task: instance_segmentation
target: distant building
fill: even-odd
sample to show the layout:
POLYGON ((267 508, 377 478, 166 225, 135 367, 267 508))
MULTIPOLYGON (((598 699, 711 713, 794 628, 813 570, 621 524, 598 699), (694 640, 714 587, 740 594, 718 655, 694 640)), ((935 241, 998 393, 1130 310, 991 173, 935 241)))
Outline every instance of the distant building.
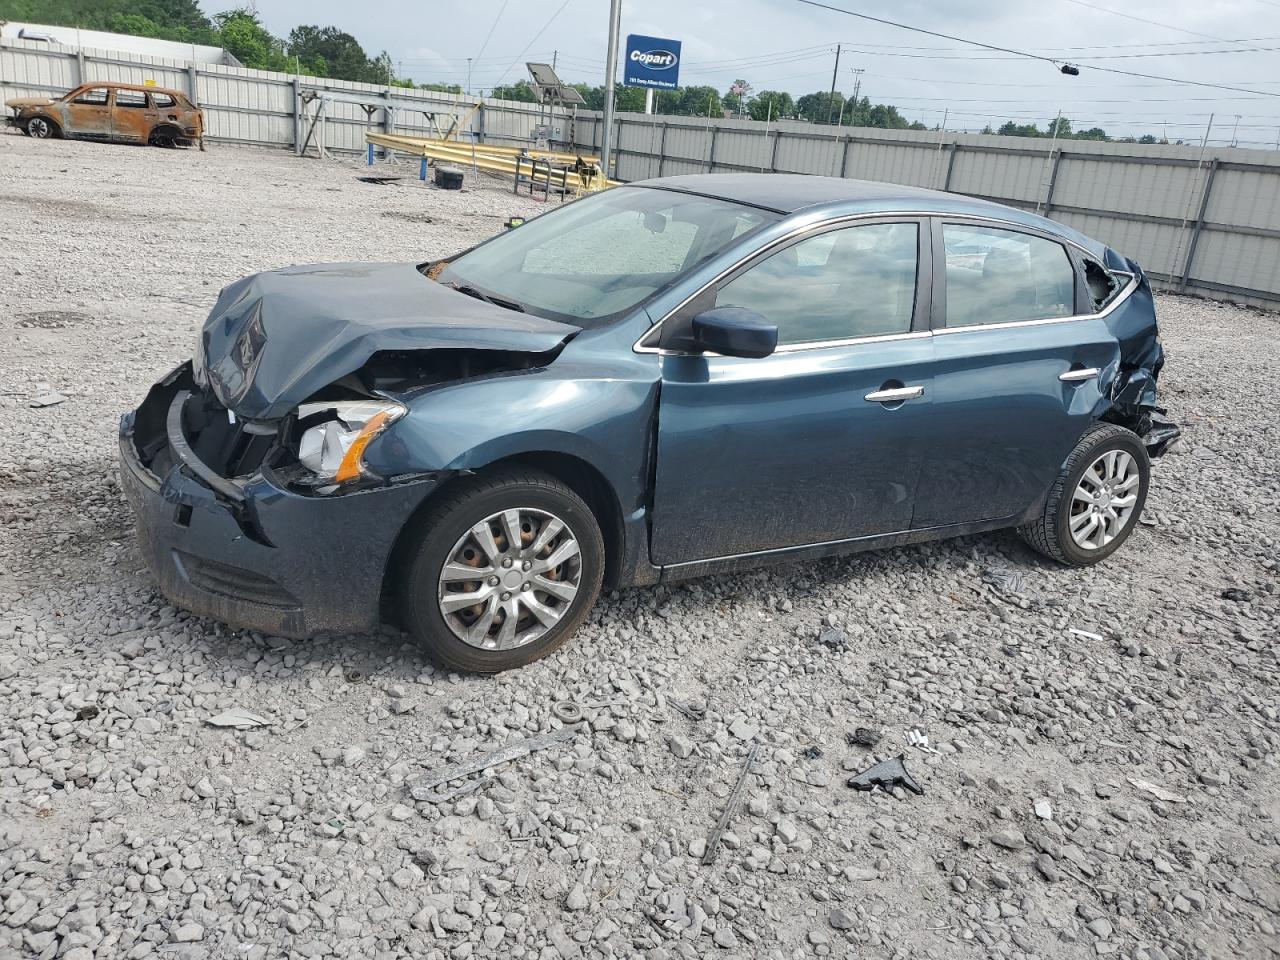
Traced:
POLYGON ((20 39, 51 44, 74 49, 91 49, 165 58, 201 64, 217 64, 236 67, 244 66, 232 54, 220 47, 194 44, 77 28, 11 21, 0 21, 0 39, 20 39))

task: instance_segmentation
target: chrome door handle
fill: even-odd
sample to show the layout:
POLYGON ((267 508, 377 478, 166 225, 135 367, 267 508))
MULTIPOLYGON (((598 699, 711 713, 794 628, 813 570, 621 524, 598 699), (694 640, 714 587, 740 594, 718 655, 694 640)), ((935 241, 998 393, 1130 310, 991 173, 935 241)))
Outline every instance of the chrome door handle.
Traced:
POLYGON ((1100 372, 1099 368, 1093 368, 1075 369, 1062 373, 1058 379, 1063 382, 1080 382, 1097 378, 1100 372))
POLYGON ((898 402, 922 396, 924 392, 924 386, 910 386, 876 391, 865 395, 864 400, 871 402, 885 403, 898 402))

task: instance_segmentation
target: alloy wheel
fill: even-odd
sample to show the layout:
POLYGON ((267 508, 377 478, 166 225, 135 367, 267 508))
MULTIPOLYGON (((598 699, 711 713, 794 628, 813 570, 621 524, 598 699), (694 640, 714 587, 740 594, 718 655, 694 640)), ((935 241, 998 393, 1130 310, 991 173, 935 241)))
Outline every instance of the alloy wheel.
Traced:
POLYGON ((1124 531, 1136 508, 1141 477, 1136 459, 1126 451, 1113 449, 1100 454, 1085 470, 1073 494, 1069 522, 1070 535, 1076 546, 1085 551, 1098 550, 1108 545, 1124 531))
POLYGON ((486 650, 509 650, 533 642, 557 625, 572 606, 581 582, 582 564, 578 541, 569 526, 561 519, 542 509, 514 508, 500 511, 472 526, 452 547, 439 575, 438 596, 440 614, 453 634, 469 645, 486 650))
POLYGON ((49 138, 52 133, 52 126, 49 121, 41 117, 35 117, 28 122, 27 127, 28 132, 32 137, 42 139, 49 138))

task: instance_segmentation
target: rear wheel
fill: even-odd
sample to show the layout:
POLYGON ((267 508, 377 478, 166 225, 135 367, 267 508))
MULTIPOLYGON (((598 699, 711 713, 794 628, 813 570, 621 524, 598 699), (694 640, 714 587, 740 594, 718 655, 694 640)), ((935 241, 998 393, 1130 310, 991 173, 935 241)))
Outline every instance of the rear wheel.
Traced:
POLYGON ((25 128, 28 135, 38 139, 45 139, 56 138, 59 134, 59 129, 54 122, 44 117, 37 116, 30 119, 27 123, 25 128))
POLYGON ((148 142, 152 146, 166 148, 172 148, 176 147, 179 135, 178 131, 171 127, 159 127, 151 132, 148 142))
POLYGON ((1084 566, 1099 562, 1115 552, 1130 535, 1140 516, 1147 495, 1149 480, 1149 460, 1141 439, 1129 430, 1113 424, 1097 424, 1088 430, 1068 459, 1063 471, 1052 487, 1041 517, 1018 530, 1025 541, 1039 552, 1060 562, 1075 566, 1084 566))
POLYGON ((598 523, 585 503, 573 490, 549 475, 535 470, 509 470, 468 481, 429 510, 415 525, 416 542, 400 578, 399 594, 406 627, 433 657, 452 669, 490 674, 526 664, 553 652, 580 626, 598 597, 603 573, 604 549, 598 523))

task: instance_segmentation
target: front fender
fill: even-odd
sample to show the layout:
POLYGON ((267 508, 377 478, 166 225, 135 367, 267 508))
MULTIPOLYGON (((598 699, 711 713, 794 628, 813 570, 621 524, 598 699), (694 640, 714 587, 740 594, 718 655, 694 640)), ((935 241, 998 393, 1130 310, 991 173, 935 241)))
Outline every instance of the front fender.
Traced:
POLYGON ((658 390, 656 380, 571 376, 573 369, 557 375, 548 369, 505 375, 439 388, 407 399, 410 412, 374 442, 366 453, 365 462, 376 474, 387 477, 418 473, 476 470, 496 461, 523 454, 549 452, 570 455, 589 463, 608 480, 624 510, 633 510, 646 503, 651 434, 658 390))

